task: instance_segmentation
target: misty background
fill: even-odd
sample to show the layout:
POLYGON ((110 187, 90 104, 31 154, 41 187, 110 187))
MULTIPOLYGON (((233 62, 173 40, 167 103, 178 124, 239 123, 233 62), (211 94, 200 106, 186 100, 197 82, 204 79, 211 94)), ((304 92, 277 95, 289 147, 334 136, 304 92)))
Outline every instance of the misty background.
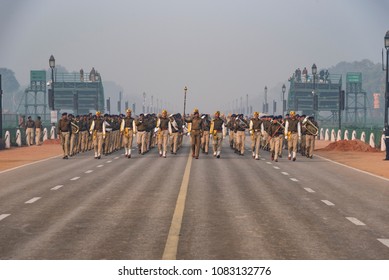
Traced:
POLYGON ((227 111, 232 109, 234 102, 243 98, 244 104, 247 94, 253 110, 261 111, 264 97, 264 87, 267 86, 269 104, 274 99, 278 104, 277 110, 280 114, 282 88, 283 83, 289 88, 288 80, 297 68, 307 68, 310 73, 313 62, 319 69, 327 69, 334 74, 343 74, 344 81, 346 72, 362 70, 364 82, 363 86, 369 98, 375 92, 383 93, 384 79, 381 62, 381 51, 384 45, 384 36, 389 27, 388 21, 389 1, 385 0, 325 0, 238 0, 198 0, 194 1, 176 0, 114 0, 110 1, 0 0, 0 72, 3 76, 3 99, 5 112, 16 110, 30 79, 30 70, 49 70, 48 62, 50 55, 54 55, 56 62, 56 72, 78 72, 81 68, 88 73, 93 66, 100 74, 104 83, 105 98, 110 97, 113 105, 119 98, 119 92, 123 93, 123 102, 135 103, 138 111, 142 109, 143 93, 146 92, 146 103, 150 104, 151 96, 171 112, 183 112, 184 86, 188 86, 186 111, 191 112, 196 106, 202 112, 212 113, 216 110, 227 111))

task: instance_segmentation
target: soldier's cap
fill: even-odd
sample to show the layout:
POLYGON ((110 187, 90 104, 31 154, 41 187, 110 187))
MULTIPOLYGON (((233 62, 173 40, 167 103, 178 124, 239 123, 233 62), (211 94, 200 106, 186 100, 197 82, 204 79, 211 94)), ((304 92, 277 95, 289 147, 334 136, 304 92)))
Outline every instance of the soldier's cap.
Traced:
POLYGON ((220 115, 220 111, 216 111, 215 114, 216 116, 216 114, 219 115, 220 115))
POLYGON ((163 111, 162 109, 162 114, 167 114, 167 110, 165 108, 163 111))
POLYGON ((298 114, 294 115, 297 117, 300 117, 300 115, 298 114))
POLYGON ((104 114, 104 117, 108 117, 109 116, 106 112, 106 114, 104 114))
POLYGON ((283 118, 282 115, 278 115, 278 119, 282 119, 283 118))
POLYGON ((28 116, 28 119, 31 119, 31 116, 28 116))
POLYGON ((36 118, 40 120, 42 118, 39 116, 36 118))
POLYGON ((257 112, 254 112, 254 116, 259 116, 259 112, 255 111, 257 112))
POLYGON ((138 116, 144 116, 144 114, 142 113, 138 116))
POLYGON ((76 115, 76 118, 80 118, 80 115, 76 115))
POLYGON ((98 111, 97 110, 96 115, 100 116, 102 114, 100 113, 102 112, 98 111))
POLYGON ((307 116, 304 114, 302 115, 300 116, 304 118, 307 116))
POLYGON ((63 112, 62 115, 62 116, 66 116, 67 114, 67 112, 63 112))
POLYGON ((132 111, 132 110, 128 108, 126 111, 126 113, 131 113, 132 111))
POLYGON ((198 108, 195 108, 193 113, 199 113, 199 112, 198 108))
POLYGON ((231 117, 236 117, 236 114, 232 114, 231 117))
POLYGON ((290 115, 293 116, 296 114, 295 111, 290 111, 290 115))

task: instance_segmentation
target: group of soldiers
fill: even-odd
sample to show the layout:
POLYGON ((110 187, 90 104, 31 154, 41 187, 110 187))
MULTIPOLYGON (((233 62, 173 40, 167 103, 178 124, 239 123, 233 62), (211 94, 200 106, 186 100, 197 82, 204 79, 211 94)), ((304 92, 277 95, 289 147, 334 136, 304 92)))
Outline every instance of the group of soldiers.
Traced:
POLYGON ((27 146, 30 146, 34 144, 34 138, 35 140, 35 145, 39 146, 40 145, 42 144, 41 138, 42 134, 42 130, 43 128, 41 118, 40 116, 37 116, 36 120, 33 120, 31 116, 28 116, 26 123, 24 124, 23 125, 25 129, 26 133, 26 142, 27 146))
POLYGON ((137 117, 133 117, 131 109, 127 109, 126 115, 102 115, 99 111, 93 116, 92 114, 75 117, 71 114, 63 113, 58 125, 58 132, 60 136, 65 159, 78 153, 93 149, 95 158, 100 159, 102 154, 106 155, 123 148, 125 157, 130 158, 135 136, 138 153, 143 155, 156 146, 160 157, 166 158, 169 148, 171 154, 175 155, 182 144, 184 134, 190 135, 192 152, 192 157, 198 159, 201 150, 205 155, 209 153, 211 139, 212 143, 213 157, 221 158, 222 142, 228 133, 230 147, 240 156, 245 155, 245 138, 248 131, 251 141, 252 157, 257 160, 260 158, 260 149, 270 151, 272 160, 277 161, 282 155, 282 151, 284 147, 288 149, 288 159, 295 161, 298 150, 304 156, 312 158, 318 127, 317 123, 312 117, 300 116, 292 111, 283 118, 282 116, 259 116, 258 112, 254 113, 252 118, 248 118, 241 114, 231 114, 227 116, 221 115, 220 111, 216 111, 213 115, 207 114, 200 114, 197 108, 191 115, 172 114, 168 116, 167 110, 163 110, 160 115, 152 114, 141 114, 137 117))

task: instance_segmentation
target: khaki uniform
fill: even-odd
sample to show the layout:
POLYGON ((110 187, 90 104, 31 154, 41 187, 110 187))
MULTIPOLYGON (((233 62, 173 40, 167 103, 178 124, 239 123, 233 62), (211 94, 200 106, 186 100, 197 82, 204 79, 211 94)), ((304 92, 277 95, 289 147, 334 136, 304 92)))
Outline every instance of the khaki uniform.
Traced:
MULTIPOLYGON (((306 135, 306 155, 308 158, 312 158, 315 146, 315 142, 316 136, 312 134, 312 133, 307 130, 306 135)), ((310 121, 318 128, 319 128, 317 122, 315 121, 310 121)), ((318 130, 319 132, 319 129, 318 130)))
POLYGON ((87 150, 88 140, 89 133, 88 132, 88 122, 86 118, 84 118, 84 119, 80 121, 79 126, 80 126, 79 137, 79 149, 81 152, 85 152, 87 150))
POLYGON ((213 150, 214 156, 220 157, 220 155, 222 147, 222 142, 223 138, 226 134, 224 126, 224 121, 219 117, 212 120, 210 128, 210 132, 213 138, 213 150))
POLYGON ((161 117, 157 120, 158 136, 158 148, 160 156, 166 157, 167 149, 169 138, 169 118, 165 117, 161 117))
POLYGON ((101 157, 103 141, 105 138, 106 133, 104 120, 100 117, 97 117, 94 121, 93 119, 90 129, 90 133, 92 134, 95 157, 96 158, 100 159, 101 157))
POLYGON ((281 145, 280 143, 282 140, 284 132, 280 124, 276 122, 272 122, 269 128, 269 133, 271 138, 270 141, 270 145, 272 160, 278 161, 278 157, 279 157, 281 151, 280 150, 281 145))
POLYGON ((191 131, 190 131, 192 150, 192 157, 194 157, 198 160, 201 141, 202 128, 201 127, 201 118, 198 116, 193 116, 195 117, 190 117, 185 119, 186 123, 191 123, 191 131))
POLYGON ((262 128, 262 120, 257 117, 252 119, 251 118, 249 127, 251 138, 251 144, 252 154, 253 158, 258 159, 259 159, 259 155, 260 151, 259 152, 261 142, 262 128))
POLYGON ((202 151, 206 154, 208 154, 209 150, 210 134, 210 124, 208 119, 205 119, 206 118, 208 117, 206 115, 204 119, 203 118, 202 121, 202 129, 203 133, 201 139, 201 147, 202 151))
POLYGON ((237 119, 235 123, 236 131, 236 146, 237 150, 240 155, 244 155, 245 147, 245 131, 247 127, 248 129, 248 125, 246 121, 242 119, 238 120, 237 119))
POLYGON ((143 119, 139 119, 135 121, 135 124, 137 128, 137 143, 139 154, 142 154, 146 153, 147 149, 147 142, 146 135, 147 137, 146 130, 146 124, 143 119))
POLYGON ((61 118, 59 121, 58 126, 58 131, 60 138, 63 151, 64 158, 67 158, 69 155, 69 143, 71 127, 70 120, 61 118))
POLYGON ((33 145, 34 138, 35 122, 33 120, 29 119, 26 124, 26 142, 28 146, 33 145))
POLYGON ((122 135, 122 140, 125 151, 125 156, 129 158, 131 157, 131 151, 133 143, 133 135, 136 133, 135 128, 135 120, 131 117, 126 116, 128 117, 123 118, 121 122, 120 128, 120 132, 122 135))
POLYGON ((297 150, 298 140, 301 139, 301 128, 299 120, 294 118, 291 118, 286 121, 285 128, 285 137, 288 138, 288 157, 289 161, 292 157, 294 162, 296 159, 297 150), (288 136, 289 131, 290 132, 290 136, 288 136))
POLYGON ((40 145, 42 144, 40 138, 41 140, 42 127, 43 129, 41 120, 37 119, 36 121, 35 119, 35 143, 36 145, 40 145))

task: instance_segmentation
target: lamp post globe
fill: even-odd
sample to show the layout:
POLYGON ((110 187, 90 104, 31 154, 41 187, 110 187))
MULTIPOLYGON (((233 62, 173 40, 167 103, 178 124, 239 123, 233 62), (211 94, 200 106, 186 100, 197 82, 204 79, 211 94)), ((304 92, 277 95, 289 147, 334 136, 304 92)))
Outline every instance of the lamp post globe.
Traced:
POLYGON ((285 109, 285 98, 284 96, 286 91, 286 87, 285 84, 283 84, 282 89, 282 115, 284 115, 285 109))

